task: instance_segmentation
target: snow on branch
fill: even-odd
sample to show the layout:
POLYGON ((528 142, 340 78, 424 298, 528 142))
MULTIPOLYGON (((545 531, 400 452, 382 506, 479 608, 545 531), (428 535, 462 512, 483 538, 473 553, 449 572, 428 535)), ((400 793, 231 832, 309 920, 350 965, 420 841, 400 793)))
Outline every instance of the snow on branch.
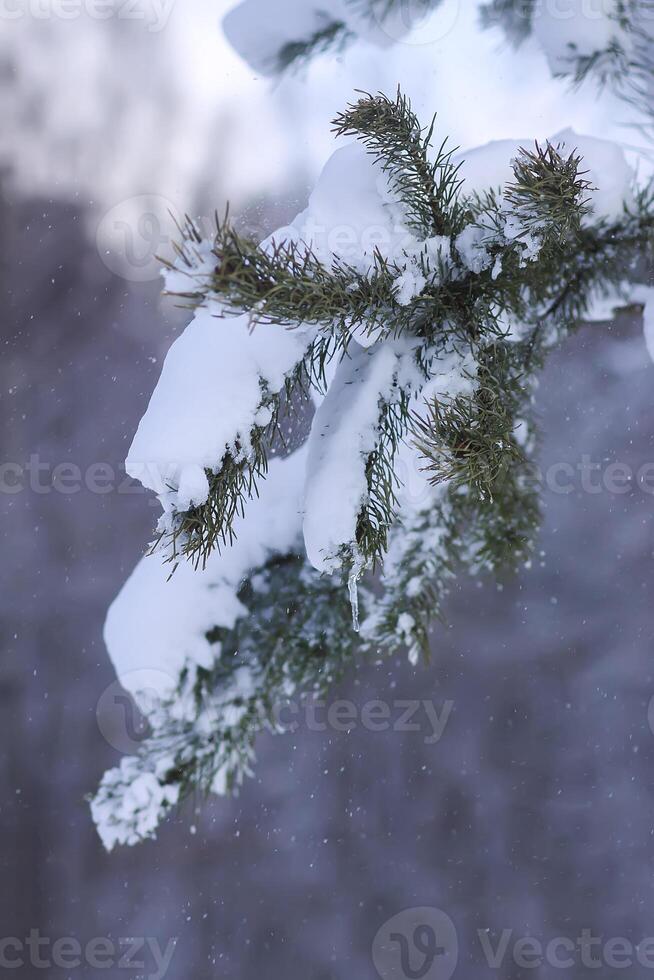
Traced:
POLYGON ((223 26, 227 39, 254 70, 264 75, 275 76, 289 69, 295 69, 326 51, 338 52, 358 38, 385 47, 399 40, 440 4, 441 0, 414 0, 409 7, 404 0, 244 0, 223 18, 223 26))
POLYGON ((152 733, 136 754, 105 775, 91 808, 107 847, 149 837, 173 807, 196 790, 223 792, 236 788, 251 769, 256 734, 273 723, 278 702, 302 692, 321 693, 359 656, 407 647, 412 661, 428 649, 429 630, 459 569, 493 572, 526 560, 539 523, 539 489, 532 460, 536 438, 531 402, 536 374, 549 349, 591 313, 600 297, 651 300, 630 283, 654 256, 654 188, 637 186, 619 148, 567 131, 539 147, 504 140, 456 159, 438 143, 432 147, 433 123, 423 130, 401 92, 394 98, 364 95, 334 122, 338 133, 357 137, 331 157, 303 213, 261 244, 239 235, 226 216, 209 243, 189 223, 167 275, 167 288, 192 306, 193 320, 172 347, 129 454, 127 469, 158 494, 164 508, 158 553, 142 559, 109 612, 105 638, 119 678, 143 705, 139 670, 157 670, 164 678, 148 711, 152 733), (310 392, 318 405, 305 446, 283 458, 281 412, 294 421, 300 397, 310 392), (379 595, 357 581, 375 566, 379 574, 379 595))
POLYGON ((407 223, 422 239, 451 234, 460 228, 462 216, 457 206, 457 197, 461 182, 457 178, 457 166, 452 163, 453 150, 446 150, 447 139, 439 146, 432 163, 430 156, 436 118, 423 130, 406 96, 399 89, 393 101, 382 93, 375 96, 367 95, 351 106, 333 121, 336 136, 353 135, 363 143, 387 176, 392 193, 403 205, 407 223))
POLYGON ((542 4, 535 0, 493 0, 482 5, 481 14, 482 26, 500 26, 514 43, 519 44, 533 33, 541 45, 554 75, 570 78, 576 85, 591 77, 601 86, 610 86, 619 96, 639 109, 647 120, 646 126, 652 124, 652 95, 654 91, 654 35, 652 31, 652 17, 654 10, 651 0, 610 0, 592 7, 581 0, 573 0, 564 18, 556 4, 542 4))

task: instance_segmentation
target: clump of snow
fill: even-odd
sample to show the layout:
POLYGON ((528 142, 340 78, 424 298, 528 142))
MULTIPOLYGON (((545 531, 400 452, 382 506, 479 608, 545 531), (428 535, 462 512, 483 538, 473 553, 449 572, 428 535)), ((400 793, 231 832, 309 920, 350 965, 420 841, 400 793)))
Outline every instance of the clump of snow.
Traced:
POLYGON ((395 251, 384 255, 403 271, 395 280, 395 299, 401 305, 406 306, 422 293, 428 282, 438 282, 442 269, 448 269, 451 265, 451 251, 449 238, 445 236, 435 236, 425 241, 411 240, 407 236, 406 240, 395 244, 395 251))
MULTIPOLYGON (((550 137, 549 142, 555 146, 561 146, 564 153, 577 152, 582 158, 580 169, 593 188, 587 194, 591 210, 584 220, 588 224, 600 218, 615 220, 621 216, 625 202, 629 205, 633 200, 634 171, 627 161, 623 149, 614 142, 576 133, 573 129, 567 128, 550 137)), ((512 162, 519 154, 521 148, 529 149, 534 144, 532 139, 518 140, 497 140, 457 155, 453 161, 460 166, 460 176, 464 179, 463 193, 477 193, 500 188, 514 180, 512 162)))
POLYGON ((631 301, 643 304, 643 324, 644 338, 648 354, 654 362, 654 287, 639 285, 631 285, 629 289, 631 301))
POLYGON ((290 331, 276 324, 259 324, 252 331, 249 316, 220 318, 219 304, 212 303, 196 312, 193 320, 172 346, 166 358, 160 378, 130 448, 126 463, 127 472, 160 496, 165 509, 185 510, 191 503, 200 504, 207 499, 208 485, 203 470, 217 467, 227 450, 246 453, 251 429, 261 418, 263 384, 269 392, 278 392, 283 388, 285 377, 302 358, 309 340, 306 331, 290 331))
POLYGON ((513 179, 512 161, 518 156, 521 147, 529 147, 534 141, 530 139, 521 140, 503 139, 492 141, 484 145, 458 153, 453 158, 453 164, 459 167, 459 175, 463 181, 462 191, 465 195, 475 192, 479 194, 492 189, 501 189, 505 184, 513 179))
POLYGON ((170 809, 177 803, 179 796, 179 785, 168 785, 163 783, 154 772, 145 771, 141 759, 128 755, 122 759, 119 766, 105 773, 97 793, 91 802, 92 816, 105 849, 110 852, 116 844, 132 845, 154 835, 157 827, 170 809))
POLYGON ((170 578, 171 566, 162 562, 159 554, 143 557, 108 611, 104 638, 118 678, 145 711, 151 704, 153 684, 160 699, 171 696, 176 690, 182 670, 189 666, 211 667, 217 650, 207 640, 206 633, 217 625, 230 629, 245 611, 237 596, 241 583, 249 571, 264 563, 273 552, 290 552, 301 536, 301 499, 306 452, 303 448, 287 458, 271 460, 268 477, 262 486, 260 496, 252 500, 245 519, 237 518, 235 544, 212 553, 204 569, 195 569, 189 562, 181 562, 170 578))
POLYGON ((323 5, 299 0, 244 0, 223 17, 222 25, 227 40, 255 71, 266 76, 276 74, 278 52, 287 44, 308 39, 338 18, 344 3, 330 3, 331 9, 328 14, 323 5))
MULTIPOLYGON (((406 225, 404 211, 395 199, 389 187, 388 180, 381 167, 358 142, 350 142, 334 152, 327 162, 310 196, 307 208, 298 215, 291 224, 292 234, 311 246, 314 255, 328 267, 336 256, 365 275, 370 269, 376 248, 387 258, 403 255, 403 249, 416 245, 416 240, 406 225)), ((279 240, 279 232, 274 237, 279 240)))
POLYGON ((395 298, 398 303, 403 306, 409 305, 423 290, 427 281, 424 275, 415 268, 408 267, 394 280, 395 294, 395 298))
POLYGON ((492 256, 484 244, 484 240, 487 236, 486 230, 476 225, 470 224, 456 237, 455 247, 460 259, 468 270, 475 273, 479 273, 490 267, 492 256))
POLYGON ((635 174, 628 162, 621 147, 611 141, 578 134, 570 127, 554 135, 549 142, 555 145, 561 144, 568 154, 574 150, 582 157, 581 169, 593 188, 589 194, 592 211, 587 221, 596 218, 604 218, 608 220, 616 220, 620 218, 626 205, 632 205, 634 201, 634 190, 635 174))
POLYGON ((366 461, 377 444, 380 402, 393 400, 394 385, 409 385, 417 372, 410 342, 404 340, 393 342, 388 341, 367 350, 351 344, 348 356, 338 366, 334 379, 324 400, 314 416, 309 441, 305 495, 304 538, 309 561, 319 571, 332 571, 340 564, 339 551, 355 542, 357 519, 367 498, 366 461))

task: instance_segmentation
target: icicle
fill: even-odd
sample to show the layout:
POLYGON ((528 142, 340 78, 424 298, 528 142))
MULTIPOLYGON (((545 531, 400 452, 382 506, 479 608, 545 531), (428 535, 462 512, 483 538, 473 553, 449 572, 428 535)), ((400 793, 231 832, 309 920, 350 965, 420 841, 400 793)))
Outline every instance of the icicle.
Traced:
POLYGON ((348 579, 348 589, 352 612, 352 622, 354 631, 358 633, 360 629, 359 614, 358 585, 358 581, 365 567, 365 561, 359 553, 354 553, 353 560, 348 579))

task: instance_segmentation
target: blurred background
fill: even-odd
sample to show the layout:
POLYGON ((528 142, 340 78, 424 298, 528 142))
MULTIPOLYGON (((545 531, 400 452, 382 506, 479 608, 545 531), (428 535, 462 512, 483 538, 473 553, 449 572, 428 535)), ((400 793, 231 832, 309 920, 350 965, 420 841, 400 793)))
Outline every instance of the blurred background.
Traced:
MULTIPOLYGON (((596 475, 590 489, 582 473, 618 461, 636 468, 654 460, 654 374, 637 316, 587 326, 554 355, 541 379, 542 466, 569 462, 576 473, 568 492, 545 491, 543 532, 532 564, 506 583, 462 579, 453 587, 446 625, 434 628, 432 662, 413 670, 403 655, 352 675, 337 694, 362 705, 374 698, 427 698, 453 707, 441 741, 427 745, 424 732, 301 732, 261 739, 257 770, 238 798, 187 804, 150 843, 105 855, 84 800, 119 755, 95 713, 114 676, 100 635, 107 607, 145 548, 158 512, 150 497, 122 477, 103 493, 71 488, 70 469, 106 464, 118 473, 171 341, 185 325, 185 313, 161 297, 155 254, 167 254, 174 231, 171 215, 209 216, 229 199, 243 226, 264 235, 294 216, 332 148, 329 121, 357 89, 391 91, 400 80, 423 116, 439 111, 439 131, 464 148, 501 137, 543 137, 565 127, 618 139, 636 161, 637 139, 621 107, 587 87, 571 97, 564 83, 552 80, 543 56, 530 42, 515 52, 495 33, 477 31, 475 5, 449 1, 415 38, 384 53, 363 43, 274 85, 254 74, 223 41, 219 20, 232 4, 218 0, 141 1, 129 17, 121 0, 100 20, 81 3, 76 17, 56 15, 35 0, 18 18, 0 13, 0 278, 3 289, 0 393, 3 468, 0 699, 1 937, 74 937, 83 945, 95 937, 177 939, 167 978, 283 977, 287 980, 375 977, 372 941, 385 920, 412 906, 438 907, 453 920, 459 937, 458 975, 469 980, 551 975, 506 961, 492 969, 481 954, 478 931, 575 939, 585 930, 635 943, 654 934, 654 739, 647 716, 653 691, 652 496, 636 486, 610 494, 596 475), (15 466, 30 474, 29 486, 10 489, 15 466)), ((156 976, 154 960, 146 955, 143 967, 112 966, 100 972, 108 978, 156 976)), ((46 976, 92 977, 98 972, 88 965, 46 976)), ((621 972, 638 978, 651 972, 638 965, 621 972)), ((16 976, 44 975, 28 964, 16 976)), ((640 169, 648 167, 647 146, 637 157, 640 169)))

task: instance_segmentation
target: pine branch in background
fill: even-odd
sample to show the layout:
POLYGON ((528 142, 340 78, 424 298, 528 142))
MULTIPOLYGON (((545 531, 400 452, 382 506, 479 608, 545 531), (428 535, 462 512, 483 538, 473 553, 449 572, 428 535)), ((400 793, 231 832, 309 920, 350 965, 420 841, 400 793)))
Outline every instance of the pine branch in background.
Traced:
POLYGON ((344 21, 336 20, 330 22, 307 37, 299 40, 290 40, 281 47, 276 55, 274 68, 276 74, 282 74, 290 69, 297 70, 314 58, 329 51, 340 52, 357 37, 344 21))
POLYGON ((537 8, 537 0, 491 0, 491 2, 483 3, 480 9, 480 18, 482 28, 501 27, 513 44, 518 45, 524 41, 531 33, 533 21, 537 8))
MULTIPOLYGON (((569 77, 575 86, 592 77, 601 88, 610 87, 623 99, 638 109, 645 117, 645 127, 649 129, 654 123, 653 97, 654 89, 654 36, 651 25, 654 6, 651 0, 616 0, 614 9, 597 10, 577 13, 577 17, 603 18, 612 34, 603 43, 602 47, 593 47, 593 40, 586 40, 583 28, 574 24, 575 13, 566 21, 560 17, 555 9, 542 9, 536 0, 492 0, 481 7, 480 15, 482 27, 502 27, 513 44, 519 45, 535 30, 538 34, 539 19, 556 19, 560 38, 559 48, 555 51, 550 47, 547 52, 555 75, 569 77), (571 29, 570 40, 566 40, 566 32, 571 29)), ((544 34, 551 46, 551 25, 544 34)))
MULTIPOLYGON (((262 66, 268 74, 278 75, 303 68, 314 58, 327 53, 338 55, 358 39, 376 39, 384 43, 390 43, 421 22, 428 14, 439 6, 442 0, 413 0, 409 8, 404 0, 340 0, 331 4, 315 1, 316 27, 312 30, 299 30, 292 17, 287 28, 289 38, 275 50, 271 50, 262 66)), ((243 4, 243 16, 255 22, 258 12, 258 0, 249 0, 248 4, 243 4)), ((265 0, 266 6, 274 11, 275 0, 265 0)), ((284 13, 280 7, 279 16, 283 19, 284 13)), ((307 0, 307 7, 312 8, 311 0, 307 0)), ((241 52, 248 58, 247 49, 241 52)))

